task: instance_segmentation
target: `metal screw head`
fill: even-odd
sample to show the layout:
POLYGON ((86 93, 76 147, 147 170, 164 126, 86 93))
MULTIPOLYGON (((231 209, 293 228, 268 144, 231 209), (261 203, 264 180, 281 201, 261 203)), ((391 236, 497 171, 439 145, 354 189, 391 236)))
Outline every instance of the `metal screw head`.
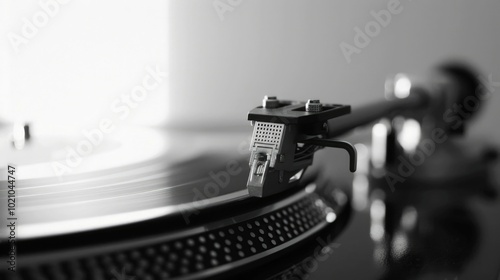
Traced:
POLYGON ((269 109, 273 108, 277 108, 279 105, 279 101, 276 96, 268 96, 266 95, 263 100, 262 103, 264 108, 269 108, 269 109))
POLYGON ((322 105, 319 100, 309 99, 306 104, 306 111, 309 112, 318 112, 322 111, 322 105))

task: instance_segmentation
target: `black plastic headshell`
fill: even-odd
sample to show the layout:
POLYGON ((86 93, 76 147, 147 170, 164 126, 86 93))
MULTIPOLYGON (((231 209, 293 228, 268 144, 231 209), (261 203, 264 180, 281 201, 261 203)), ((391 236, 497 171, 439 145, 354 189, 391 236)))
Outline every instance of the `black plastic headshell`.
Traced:
POLYGON ((328 135, 328 120, 350 113, 350 105, 323 104, 316 100, 310 100, 306 103, 302 102, 280 101, 275 98, 266 96, 263 101, 263 105, 251 110, 248 115, 248 120, 252 121, 254 129, 250 146, 251 154, 249 163, 250 171, 247 186, 250 196, 262 197, 271 195, 288 189, 298 183, 306 168, 312 164, 314 152, 323 147, 343 148, 350 154, 350 171, 354 172, 356 168, 356 151, 353 145, 347 142, 324 138, 328 135))

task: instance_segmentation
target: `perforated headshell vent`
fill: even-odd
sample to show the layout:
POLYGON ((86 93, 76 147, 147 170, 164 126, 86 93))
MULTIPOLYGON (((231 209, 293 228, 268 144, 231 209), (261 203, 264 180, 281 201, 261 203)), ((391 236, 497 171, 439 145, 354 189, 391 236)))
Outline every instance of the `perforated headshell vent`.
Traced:
POLYGON ((284 124, 283 124, 257 122, 256 122, 252 139, 254 143, 274 145, 274 149, 278 149, 281 142, 282 137, 284 128, 284 124))

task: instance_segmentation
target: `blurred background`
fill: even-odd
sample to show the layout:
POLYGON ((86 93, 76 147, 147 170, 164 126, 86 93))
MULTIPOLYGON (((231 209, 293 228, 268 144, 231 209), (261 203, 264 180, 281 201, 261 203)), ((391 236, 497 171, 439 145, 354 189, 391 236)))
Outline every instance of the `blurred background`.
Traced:
MULTIPOLYGON (((220 156, 218 148, 222 147, 231 157, 240 157, 248 151, 251 128, 247 120, 247 112, 260 104, 265 94, 293 100, 319 99, 326 103, 349 104, 352 108, 384 98, 385 78, 401 72, 428 80, 434 66, 452 59, 466 61, 479 70, 484 80, 491 80, 491 96, 467 133, 476 136, 466 146, 441 156, 453 165, 431 160, 424 166, 429 174, 441 174, 447 165, 454 174, 475 164, 462 158, 478 140, 499 141, 500 73, 500 0, 467 0, 368 0, 362 1, 298 0, 150 0, 146 1, 130 0, 0 0, 0 171, 10 163, 20 165, 17 180, 51 177, 71 183, 78 173, 89 172, 90 178, 104 170, 146 163, 163 155, 157 169, 163 170, 166 157, 173 166, 178 162, 197 163, 201 168, 180 164, 183 173, 168 173, 166 184, 188 188, 184 181, 208 176, 208 171, 229 158, 220 156), (162 130, 147 131, 134 125, 164 128, 187 128, 192 131, 162 130), (40 139, 22 149, 28 132, 40 139), (118 127, 119 132, 108 138, 96 131, 114 131, 111 127, 118 127), (212 154, 203 161, 200 157, 208 145, 212 154), (231 139, 222 130, 236 132, 231 139)), ((406 272, 408 264, 418 263, 432 271, 434 265, 458 273, 474 254, 478 255, 465 273, 476 275, 478 271, 492 275, 498 271, 493 262, 498 262, 498 202, 492 208, 479 199, 473 209, 463 202, 473 196, 466 192, 444 197, 425 192, 394 198, 398 208, 387 208, 388 221, 396 220, 390 211, 404 211, 406 206, 415 204, 420 219, 431 222, 429 228, 436 230, 399 240, 419 245, 416 256, 407 262, 379 263, 406 272), (455 242, 438 242, 446 238, 455 242)), ((135 222, 145 217, 129 215, 126 211, 176 205, 158 195, 157 205, 150 203, 147 190, 122 188, 135 200, 115 204, 103 204, 94 196, 120 194, 122 184, 109 189, 86 196, 60 191, 76 201, 95 203, 96 207, 76 202, 77 208, 64 208, 64 215, 54 215, 51 207, 43 213, 37 204, 25 211, 24 224, 63 219, 82 227, 59 227, 65 230, 85 230, 113 225, 108 220, 99 225, 72 219, 124 212, 135 221, 113 219, 115 223, 135 222), (147 203, 136 203, 136 194, 143 194, 147 203)), ((376 269, 378 247, 390 253, 392 243, 384 243, 369 236, 371 224, 383 228, 370 215, 366 199, 363 214, 355 216, 350 227, 339 240, 348 253, 332 258, 343 275, 370 273, 376 269)), ((358 171, 357 189, 368 199, 368 179, 358 171)), ((125 168, 113 178, 120 183, 135 175, 143 180, 141 168, 131 175, 125 168)), ((324 154, 324 158, 334 158, 346 170, 346 153, 324 154)), ((40 205, 53 199, 51 190, 40 196, 40 205)), ((375 209, 382 213, 382 198, 376 198, 375 209)), ((364 150, 368 169, 368 149, 362 145, 360 155, 364 150)), ((481 175, 478 185, 489 179, 481 175)), ((151 176, 164 176, 155 169, 151 176)), ((185 190, 187 202, 194 201, 185 190)), ((484 189, 470 188, 473 194, 484 189)), ((32 230, 32 236, 44 231, 32 230)))
MULTIPOLYGON (((201 127, 246 125, 246 111, 260 104, 263 95, 275 95, 280 98, 303 100, 318 98, 326 102, 356 105, 363 104, 383 97, 384 81, 388 75, 400 72, 424 76, 434 65, 451 58, 465 59, 495 81, 500 81, 500 16, 500 2, 496 0, 466 1, 449 0, 443 1, 379 0, 373 1, 297 1, 231 0, 197 1, 176 0, 124 1, 21 1, 7 0, 0 3, 2 38, 0 42, 0 118, 4 121, 31 121, 39 128, 76 130, 96 126, 100 119, 108 116, 123 123, 136 123, 157 126, 178 126, 201 127), (130 114, 123 118, 111 109, 113 102, 129 94, 148 74, 147 67, 158 67, 167 72, 168 77, 130 110, 130 114), (368 23, 375 21, 372 11, 388 10, 388 5, 396 5, 398 12, 370 39, 369 43, 347 59, 340 46, 343 42, 355 46, 356 27, 364 31, 368 23), (49 16, 46 21, 40 11, 49 16)), ((498 119, 497 109, 500 105, 499 98, 491 98, 478 123, 470 132, 499 136, 500 131, 491 128, 498 119)))

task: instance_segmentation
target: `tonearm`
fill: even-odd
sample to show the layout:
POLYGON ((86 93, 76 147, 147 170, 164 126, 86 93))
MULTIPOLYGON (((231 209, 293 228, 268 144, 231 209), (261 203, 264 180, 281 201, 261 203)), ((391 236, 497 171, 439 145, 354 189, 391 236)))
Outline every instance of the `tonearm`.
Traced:
POLYGON ((465 124, 453 126, 443 121, 443 113, 454 104, 476 94, 481 88, 475 72, 460 64, 449 64, 439 67, 431 82, 424 84, 415 84, 407 76, 399 74, 390 80, 392 86, 386 93, 386 99, 363 107, 356 108, 351 112, 351 107, 347 105, 320 103, 320 101, 311 99, 306 102, 297 102, 280 100, 272 96, 264 97, 262 105, 250 111, 247 117, 254 127, 250 147, 250 172, 247 183, 250 196, 263 197, 284 191, 298 184, 306 168, 312 164, 314 155, 317 150, 324 147, 339 148, 346 150, 350 156, 349 171, 356 172, 356 149, 351 143, 333 139, 357 127, 372 123, 382 118, 389 118, 399 115, 411 116, 422 122, 431 122, 433 126, 440 126, 448 133, 459 135, 463 134, 465 124))

